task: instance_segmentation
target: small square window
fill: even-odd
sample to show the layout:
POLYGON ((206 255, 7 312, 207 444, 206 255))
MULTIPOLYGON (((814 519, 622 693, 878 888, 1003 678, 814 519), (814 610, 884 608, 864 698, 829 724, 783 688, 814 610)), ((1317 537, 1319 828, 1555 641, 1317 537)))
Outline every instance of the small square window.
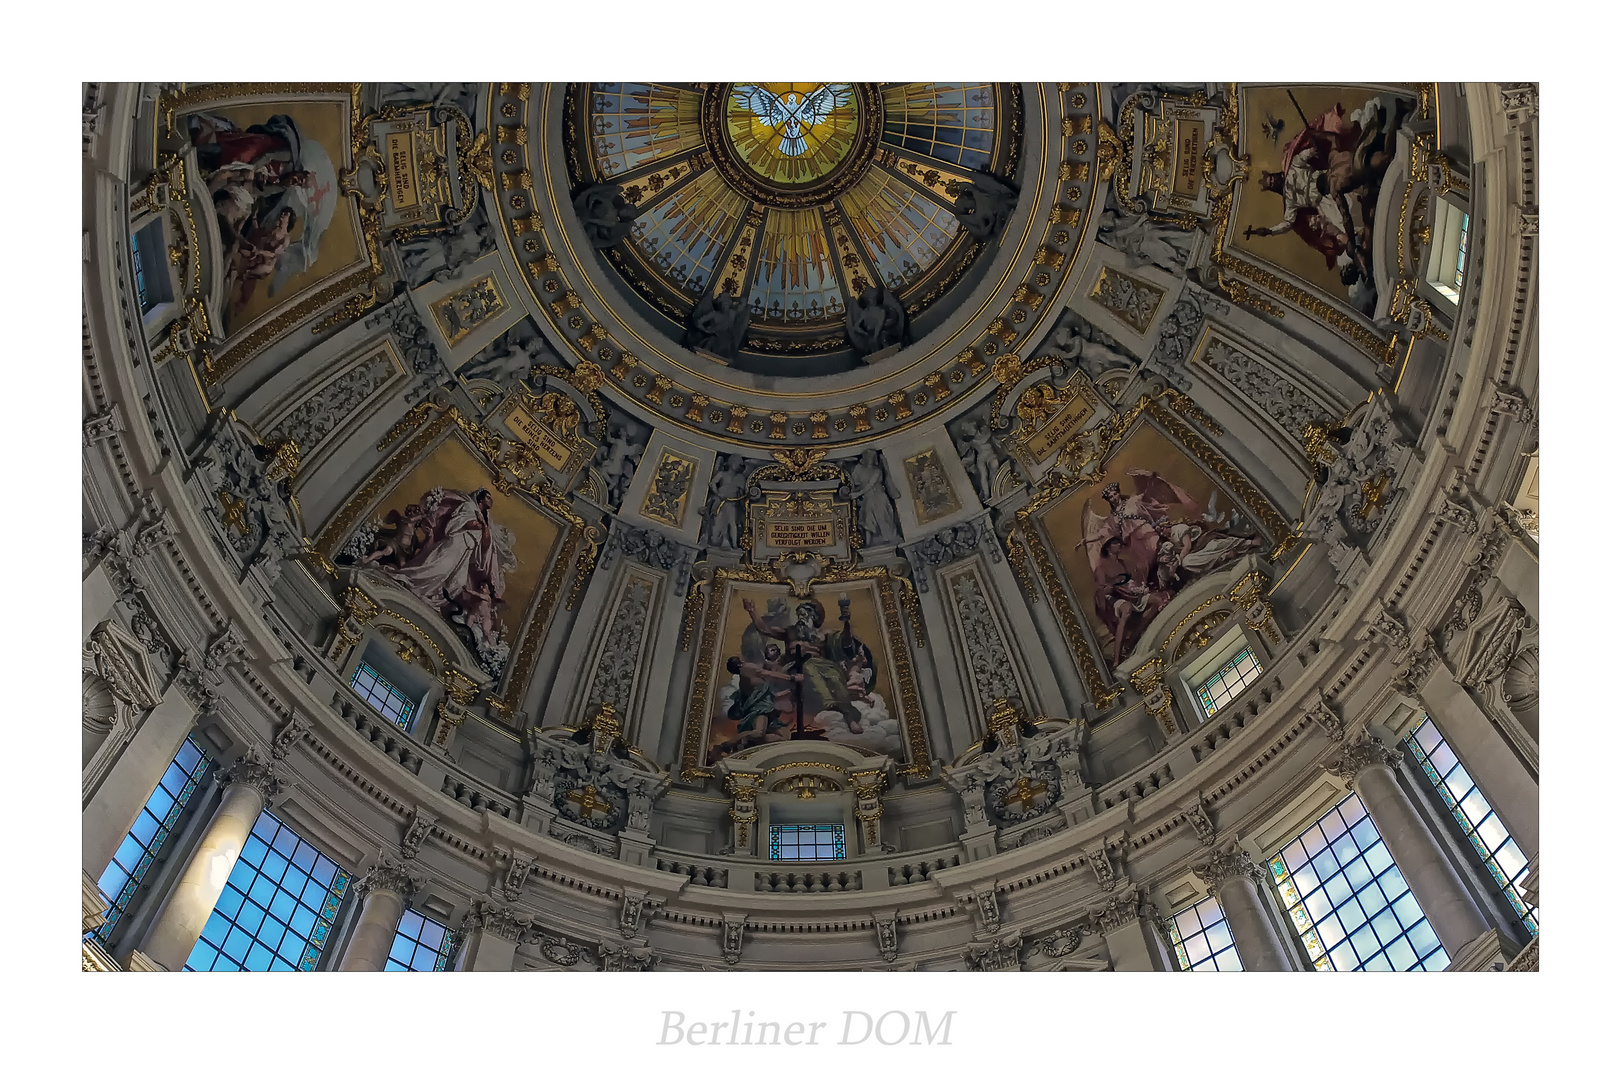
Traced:
POLYGON ((813 825, 774 825, 770 828, 769 853, 770 859, 784 861, 832 861, 845 859, 845 838, 843 824, 817 824, 813 825))
POLYGON ((1212 717, 1260 675, 1261 668, 1251 647, 1247 644, 1195 688, 1196 695, 1207 718, 1212 717))
POLYGON ((455 938, 444 924, 418 912, 408 910, 402 914, 385 968, 389 971, 445 971, 451 960, 455 938))
POLYGON ((351 680, 351 686, 369 704, 392 722, 404 730, 409 730, 415 704, 367 663, 363 662, 357 666, 351 680))

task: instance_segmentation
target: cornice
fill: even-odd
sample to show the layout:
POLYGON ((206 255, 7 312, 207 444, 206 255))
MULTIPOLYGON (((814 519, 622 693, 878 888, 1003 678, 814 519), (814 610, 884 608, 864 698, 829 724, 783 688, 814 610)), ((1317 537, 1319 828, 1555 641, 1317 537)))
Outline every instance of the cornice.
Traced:
MULTIPOLYGON (((688 929, 705 931, 708 957, 726 913, 745 906, 751 913, 742 969, 761 940, 799 933, 872 933, 875 906, 895 910, 905 958, 945 958, 955 950, 944 946, 914 953, 908 938, 931 926, 967 933, 971 917, 954 898, 958 892, 992 888, 1014 905, 1003 925, 1026 929, 1105 899, 1084 854, 1102 843, 1149 870, 1131 879, 1148 887, 1201 849, 1187 809, 1196 798, 1231 832, 1270 813, 1316 779, 1338 745, 1308 715, 1323 690, 1351 731, 1389 700, 1399 650, 1356 634, 1387 601, 1396 605, 1413 637, 1442 619, 1456 588, 1455 555, 1471 542, 1468 535, 1436 518, 1436 497, 1456 468, 1476 477, 1502 430, 1505 415, 1488 410, 1495 387, 1535 374, 1535 349, 1510 316, 1517 292, 1536 282, 1489 259, 1481 284, 1483 316, 1467 355, 1466 387, 1447 432, 1469 451, 1434 441, 1407 482, 1411 490, 1388 527, 1366 578, 1283 646, 1277 670, 1296 672, 1280 689, 1257 684, 1240 701, 1221 723, 1232 726, 1226 740, 1190 764, 1184 760, 1199 733, 1184 737, 1130 774, 1103 785, 1097 795, 1143 786, 1145 790, 1050 836, 984 860, 939 870, 917 884, 816 896, 743 892, 692 885, 679 875, 588 854, 488 811, 476 812, 383 759, 299 674, 257 600, 211 543, 208 523, 193 504, 151 424, 125 338, 105 303, 86 304, 86 389, 104 411, 119 404, 128 426, 84 450, 88 481, 107 463, 125 490, 100 492, 125 521, 137 518, 147 496, 172 516, 173 532, 143 558, 142 570, 170 632, 197 632, 189 641, 200 651, 226 626, 236 626, 252 659, 228 676, 265 710, 258 721, 221 717, 233 737, 246 746, 267 745, 292 716, 300 718, 299 752, 278 763, 289 787, 336 777, 404 826, 416 807, 437 819, 427 833, 477 874, 493 875, 496 851, 535 863, 516 909, 551 928, 592 939, 614 925, 624 892, 637 889, 666 905, 648 918, 648 934, 660 956, 675 956, 665 940, 686 941, 688 929), (602 913, 600 926, 562 916, 545 902, 567 896, 573 912, 602 913), (1242 818, 1224 819, 1242 793, 1249 802, 1242 818)), ((93 222, 92 263, 86 270, 86 296, 119 296, 118 270, 99 220, 93 222)), ((1502 157, 1488 160, 1486 193, 1504 190, 1502 157)), ((881 867, 918 857, 905 852, 861 866, 881 867)), ((112 206, 105 185, 92 194, 99 213, 112 206)), ((692 855, 691 861, 733 868, 745 863, 692 855)), ((379 837, 355 837, 355 848, 376 848, 379 837)))

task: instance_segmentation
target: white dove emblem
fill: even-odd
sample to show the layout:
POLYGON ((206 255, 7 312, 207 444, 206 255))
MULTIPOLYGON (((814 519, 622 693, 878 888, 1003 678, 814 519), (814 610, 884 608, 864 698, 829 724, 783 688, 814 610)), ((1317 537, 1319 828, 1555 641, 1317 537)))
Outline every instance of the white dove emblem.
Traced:
POLYGON ((774 94, 757 85, 738 91, 749 110, 780 137, 779 151, 786 157, 801 157, 807 152, 806 134, 827 120, 837 104, 836 94, 825 84, 808 94, 790 91, 782 95, 774 94))

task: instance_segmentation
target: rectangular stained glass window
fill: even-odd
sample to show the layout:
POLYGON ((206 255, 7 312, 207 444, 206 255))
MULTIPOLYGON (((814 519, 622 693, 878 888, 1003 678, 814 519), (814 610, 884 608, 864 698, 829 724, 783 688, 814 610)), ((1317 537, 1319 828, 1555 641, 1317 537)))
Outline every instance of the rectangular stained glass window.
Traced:
POLYGON ((1466 254, 1468 238, 1469 218, 1467 212, 1463 217, 1458 246, 1456 266, 1454 278, 1454 286, 1456 290, 1462 291, 1465 269, 1466 254))
POLYGON ((813 825, 773 825, 770 829, 769 845, 771 859, 785 861, 819 861, 840 860, 845 858, 844 826, 840 824, 817 824, 813 825))
POLYGON ((95 939, 105 944, 164 845, 207 771, 211 761, 198 744, 188 736, 159 781, 124 840, 98 880, 98 887, 104 896, 112 898, 105 923, 94 932, 95 939))
POLYGON ((138 296, 138 300, 143 314, 150 312, 155 305, 151 299, 148 287, 147 276, 142 253, 139 235, 131 236, 131 250, 132 264, 138 296))
POLYGON ((184 970, 312 971, 317 966, 351 877, 266 810, 258 817, 217 903, 187 961, 184 970))
POLYGON ((1354 792, 1270 860, 1270 870, 1299 935, 1317 969, 1343 971, 1444 970, 1450 960, 1392 858, 1359 797, 1354 792))
POLYGON ((1433 721, 1428 716, 1406 739, 1406 745, 1450 811, 1454 819, 1530 933, 1538 934, 1538 912, 1525 903, 1520 888, 1528 872, 1528 861, 1468 773, 1450 749, 1433 721))
POLYGON ((415 704, 384 678, 369 664, 362 662, 356 669, 351 680, 352 687, 372 706, 402 729, 408 730, 415 704))
POLYGON ((402 914, 384 971, 445 971, 451 958, 453 936, 446 926, 418 912, 407 910, 402 914))
POLYGON ((1246 645, 1220 668, 1196 688, 1196 694, 1207 717, 1213 716, 1259 676, 1261 668, 1250 646, 1246 645))
POLYGON ((1181 969, 1187 971, 1239 971, 1243 969, 1222 909, 1216 897, 1207 897, 1177 913, 1169 924, 1170 937, 1181 969))

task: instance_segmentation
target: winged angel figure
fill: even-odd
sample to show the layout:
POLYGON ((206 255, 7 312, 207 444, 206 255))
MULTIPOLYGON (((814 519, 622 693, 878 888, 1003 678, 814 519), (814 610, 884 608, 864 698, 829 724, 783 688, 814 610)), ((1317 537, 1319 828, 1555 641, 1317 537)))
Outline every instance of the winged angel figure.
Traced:
POLYGON ((744 105, 765 124, 775 130, 780 137, 779 152, 788 157, 801 157, 807 152, 806 133, 826 121, 840 102, 838 93, 824 83, 808 94, 791 91, 778 95, 756 84, 739 88, 736 92, 744 105))

